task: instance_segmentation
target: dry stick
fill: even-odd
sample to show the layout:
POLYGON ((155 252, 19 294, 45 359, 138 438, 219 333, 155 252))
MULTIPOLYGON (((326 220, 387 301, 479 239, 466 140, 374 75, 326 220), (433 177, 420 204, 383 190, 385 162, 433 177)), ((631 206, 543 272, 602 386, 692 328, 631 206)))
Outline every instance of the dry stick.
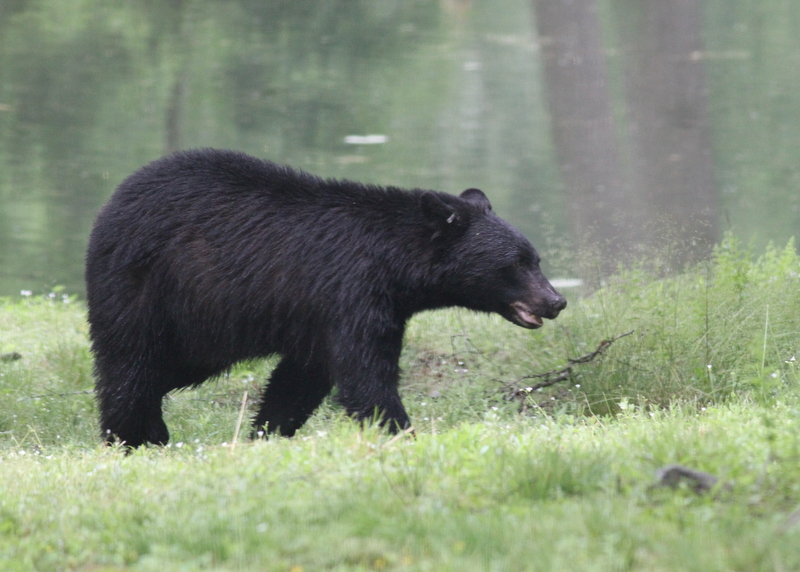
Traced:
POLYGON ((622 338, 632 334, 634 330, 630 331, 608 339, 601 341, 596 350, 592 352, 576 358, 572 358, 568 359, 569 365, 563 368, 542 373, 522 377, 510 383, 499 380, 502 384, 509 388, 511 397, 518 398, 525 396, 532 392, 555 384, 556 383, 570 379, 573 366, 591 362, 602 353, 616 341, 622 338), (516 387, 516 384, 526 379, 542 379, 544 380, 531 386, 523 388, 516 387))
POLYGON ((413 426, 411 426, 396 434, 387 441, 380 446, 385 447, 390 445, 409 434, 413 437, 416 437, 415 430, 413 426))
POLYGON ((50 397, 66 397, 75 395, 92 394, 96 392, 93 390, 79 390, 81 391, 76 391, 60 393, 50 392, 52 393, 41 394, 19 397, 16 401, 22 401, 32 399, 40 399, 50 397))
POLYGON ((242 400, 239 414, 232 443, 231 452, 235 450, 245 410, 248 396, 248 391, 245 389, 242 400))

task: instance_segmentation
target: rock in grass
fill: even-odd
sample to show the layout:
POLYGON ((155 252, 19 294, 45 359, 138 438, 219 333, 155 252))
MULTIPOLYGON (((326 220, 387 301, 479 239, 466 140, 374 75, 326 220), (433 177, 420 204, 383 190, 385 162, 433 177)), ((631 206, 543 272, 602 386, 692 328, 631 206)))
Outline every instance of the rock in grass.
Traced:
POLYGON ((671 464, 661 468, 656 473, 657 483, 653 486, 660 487, 676 488, 682 483, 686 483, 695 493, 700 494, 706 493, 710 490, 718 483, 719 479, 714 475, 675 464, 671 464))
POLYGON ((22 358, 21 354, 14 352, 9 352, 11 353, 0 354, 0 362, 10 362, 18 360, 22 358))

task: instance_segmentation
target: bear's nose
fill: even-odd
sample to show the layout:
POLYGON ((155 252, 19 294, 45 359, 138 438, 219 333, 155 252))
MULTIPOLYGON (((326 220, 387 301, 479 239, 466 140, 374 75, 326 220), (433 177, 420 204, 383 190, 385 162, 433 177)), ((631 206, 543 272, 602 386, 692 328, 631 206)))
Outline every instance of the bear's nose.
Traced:
POLYGON ((551 305, 554 310, 555 311, 559 312, 564 309, 567 305, 567 301, 565 297, 559 294, 557 294, 551 302, 551 305))
POLYGON ((554 291, 548 296, 547 302, 551 310, 551 314, 555 317, 567 306, 567 302, 564 296, 554 291))

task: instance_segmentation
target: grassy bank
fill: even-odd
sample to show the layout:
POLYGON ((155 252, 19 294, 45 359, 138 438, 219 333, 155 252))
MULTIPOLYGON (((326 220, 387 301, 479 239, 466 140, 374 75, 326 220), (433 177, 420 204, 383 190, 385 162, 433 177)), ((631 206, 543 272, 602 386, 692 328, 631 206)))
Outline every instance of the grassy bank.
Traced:
POLYGON ((622 273, 590 296, 570 298, 570 307, 557 321, 531 333, 496 318, 457 311, 423 314, 410 324, 405 347, 403 397, 415 424, 417 439, 396 438, 354 426, 335 406, 326 403, 295 439, 232 445, 244 391, 254 397, 272 362, 242 363, 224 378, 170 398, 165 408, 173 444, 165 449, 145 449, 130 455, 99 445, 83 305, 61 293, 4 302, 0 308, 0 353, 22 356, 0 362, 0 552, 3 570, 698 570, 800 570, 800 328, 800 260, 792 247, 772 249, 757 258, 731 240, 720 246, 713 260, 678 277, 660 280, 642 268, 622 273), (673 463, 714 474, 720 481, 707 494, 695 495, 689 481, 674 489, 657 486, 656 470, 673 463), (539 380, 530 376, 568 366, 569 360, 595 351, 601 341, 631 331, 589 362, 573 366, 571 378, 539 391, 525 391, 539 380))
POLYGON ((340 423, 310 437, 235 447, 190 443, 164 450, 146 450, 130 457, 100 448, 24 448, 5 453, 2 464, 4 488, 0 523, 2 552, 9 556, 4 570, 84 569, 89 570, 372 570, 797 570, 800 566, 800 512, 800 464, 798 403, 794 400, 764 408, 745 404, 708 409, 701 415, 679 409, 656 414, 630 413, 611 421, 565 419, 503 423, 496 419, 461 424, 444 432, 388 443, 387 438, 340 423), (689 491, 651 488, 655 468, 676 461, 712 472, 732 485, 699 498, 689 491))

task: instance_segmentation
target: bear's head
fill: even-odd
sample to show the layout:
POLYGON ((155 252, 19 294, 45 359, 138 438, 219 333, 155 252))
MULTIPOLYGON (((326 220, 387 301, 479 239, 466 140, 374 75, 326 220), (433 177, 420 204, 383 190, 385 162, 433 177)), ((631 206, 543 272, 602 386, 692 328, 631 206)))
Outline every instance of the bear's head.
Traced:
POLYGON ((432 192, 423 193, 421 200, 422 210, 432 230, 432 240, 442 247, 439 268, 447 297, 454 304, 478 311, 493 312, 522 327, 533 329, 541 327, 543 318, 555 319, 567 304, 566 300, 550 283, 540 269, 540 257, 531 243, 515 228, 495 214, 487 197, 479 189, 467 189, 458 197, 432 192))

